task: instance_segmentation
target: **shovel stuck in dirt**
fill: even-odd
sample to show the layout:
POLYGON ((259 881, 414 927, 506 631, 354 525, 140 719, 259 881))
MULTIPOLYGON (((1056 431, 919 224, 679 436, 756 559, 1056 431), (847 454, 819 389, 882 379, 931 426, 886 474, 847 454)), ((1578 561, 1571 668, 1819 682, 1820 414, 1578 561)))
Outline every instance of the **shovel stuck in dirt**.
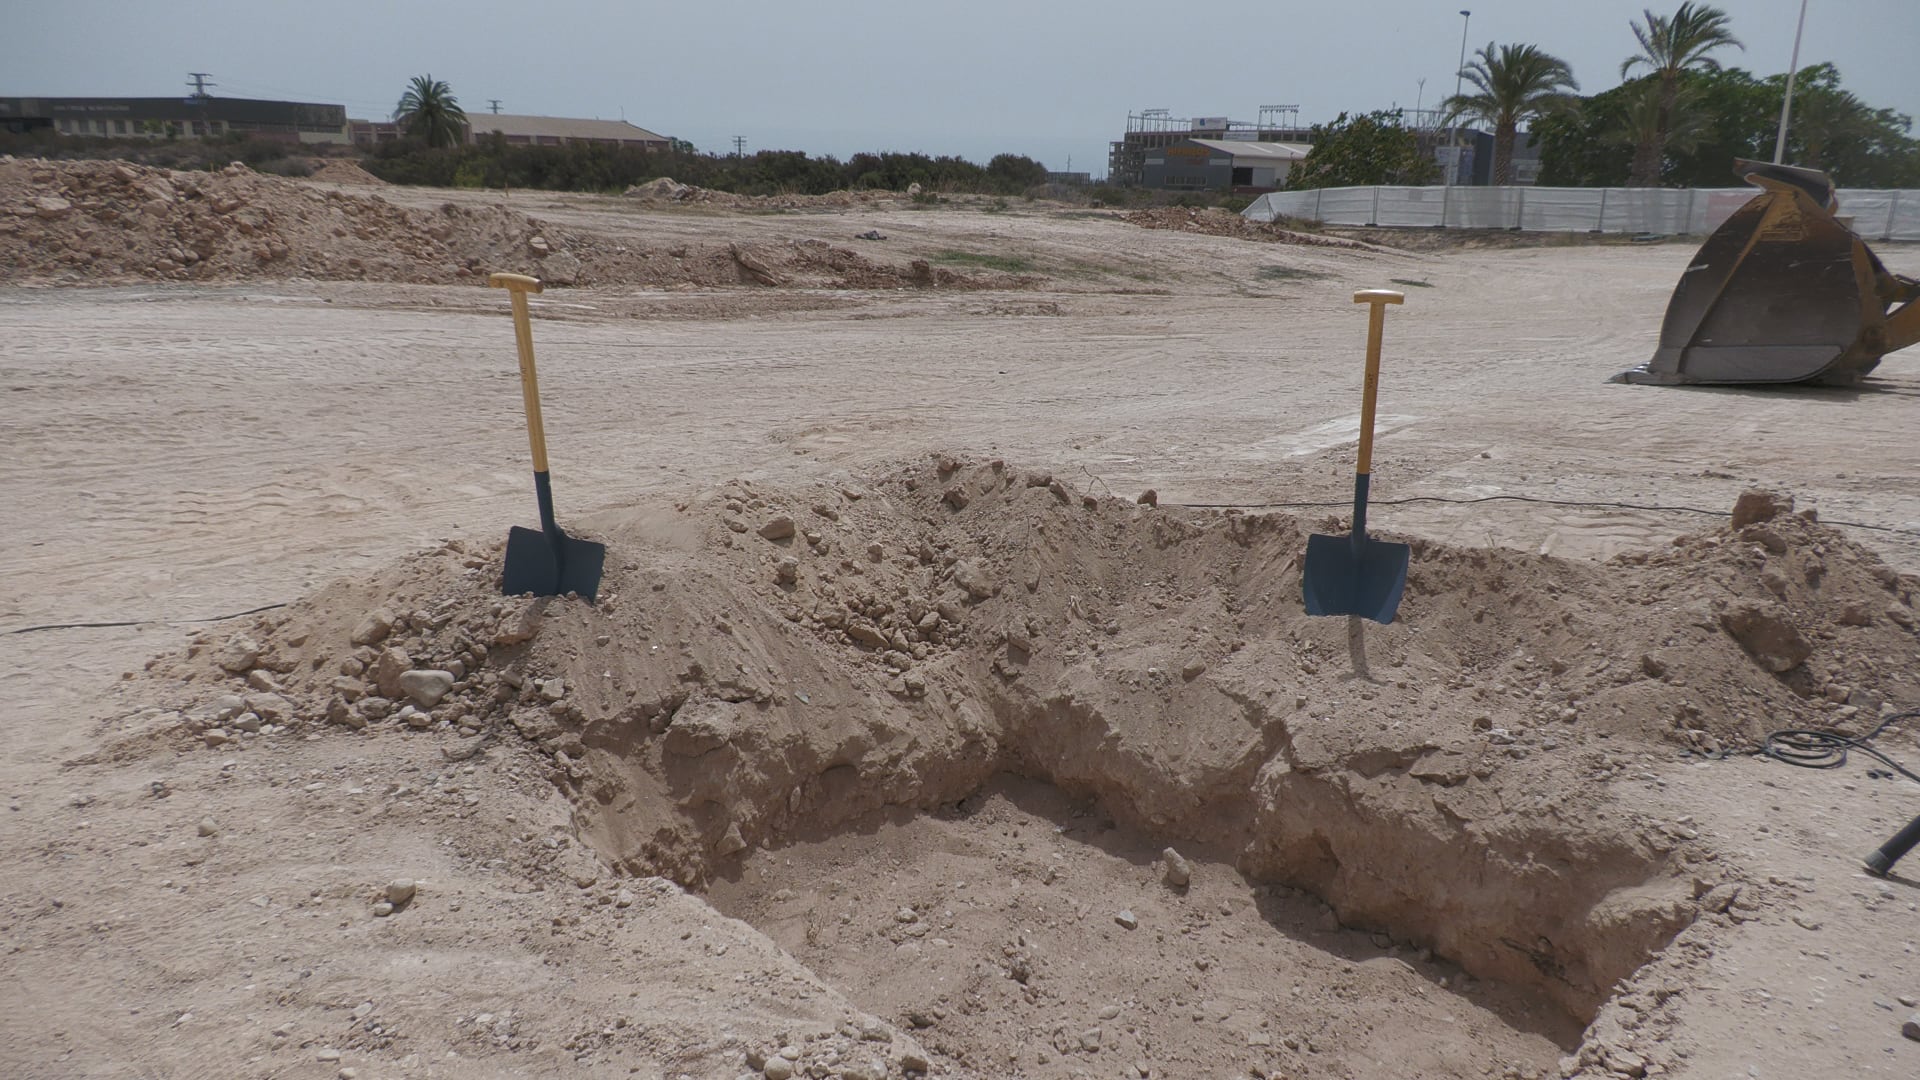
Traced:
POLYGON ((488 280, 488 286, 510 290, 524 402, 533 460, 535 486, 542 528, 538 531, 516 526, 510 529, 501 585, 503 594, 557 595, 571 592, 591 602, 596 598, 606 551, 604 545, 567 536, 555 521, 526 295, 543 291, 539 279, 508 273, 492 273, 488 280))
MULTIPOLYGON (((1403 292, 1376 289, 1356 291, 1353 302, 1370 304, 1369 327, 1351 536, 1310 535, 1303 573, 1303 598, 1308 615, 1361 617, 1385 624, 1393 621, 1407 578, 1411 550, 1407 545, 1369 539, 1366 534, 1366 515, 1385 305, 1404 303, 1403 292)), ((1352 625, 1350 637, 1357 638, 1358 622, 1352 625)), ((1356 652, 1356 667, 1364 666, 1356 652)))

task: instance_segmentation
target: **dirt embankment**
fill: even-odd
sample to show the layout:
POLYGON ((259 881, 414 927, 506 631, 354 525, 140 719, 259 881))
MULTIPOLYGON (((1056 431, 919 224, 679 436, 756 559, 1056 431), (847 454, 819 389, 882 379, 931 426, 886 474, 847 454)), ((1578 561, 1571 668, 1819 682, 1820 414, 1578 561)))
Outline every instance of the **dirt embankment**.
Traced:
MULTIPOLYGON (((1306 524, 1288 516, 1190 512, 1089 495, 1046 473, 942 458, 860 483, 775 491, 739 481, 669 507, 638 507, 578 523, 611 551, 599 604, 497 596, 498 551, 453 544, 364 581, 338 584, 237 634, 203 635, 184 655, 149 665, 190 695, 148 730, 218 746, 276 727, 440 732, 454 758, 491 739, 525 743, 573 801, 578 827, 619 871, 703 885, 756 848, 849 825, 888 808, 938 812, 1008 771, 1054 784, 1151 836, 1215 851, 1254 880, 1324 900, 1328 919, 1441 955, 1478 977, 1531 988, 1583 1024, 1636 968, 1743 880, 1741 868, 1636 804, 1633 780, 1656 756, 1750 748, 1768 728, 1861 723, 1883 706, 1859 686, 1908 697, 1920 693, 1912 603, 1919 587, 1837 533, 1777 505, 1749 504, 1739 526, 1687 537, 1668 550, 1602 565, 1417 542, 1400 623, 1368 629, 1374 681, 1351 678, 1342 624, 1305 617, 1296 599, 1306 524)), ((1766 904, 1768 887, 1748 882, 1745 905, 1766 904)), ((1600 1070, 1610 1047, 1592 1046, 1581 1059, 1600 1070)), ((1043 963, 1021 957, 1027 978, 1047 978, 1043 963)))
MULTIPOLYGON (((990 289, 1030 287, 1036 278, 987 272, 963 273, 933 267, 924 260, 884 263, 824 241, 634 244, 558 227, 502 206, 478 207, 447 203, 432 211, 402 208, 373 193, 361 194, 253 172, 239 164, 207 173, 155 169, 122 162, 0 161, 0 260, 6 281, 93 284, 146 280, 209 282, 298 278, 447 284, 482 280, 491 271, 526 272, 555 285, 631 285, 653 287, 800 287, 847 289, 927 288, 990 289)), ((354 183, 357 177, 337 172, 321 179, 354 183)))

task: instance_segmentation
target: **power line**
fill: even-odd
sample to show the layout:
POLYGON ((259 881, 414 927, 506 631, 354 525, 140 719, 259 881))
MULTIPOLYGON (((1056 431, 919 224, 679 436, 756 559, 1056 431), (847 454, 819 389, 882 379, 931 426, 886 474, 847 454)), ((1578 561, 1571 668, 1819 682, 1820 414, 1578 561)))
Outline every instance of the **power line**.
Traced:
POLYGON ((500 114, 500 109, 501 103, 500 99, 488 99, 491 114, 500 114))
POLYGON ((194 88, 194 97, 204 100, 208 96, 206 92, 207 87, 219 85, 207 82, 211 77, 211 73, 199 72, 189 72, 189 77, 194 88))

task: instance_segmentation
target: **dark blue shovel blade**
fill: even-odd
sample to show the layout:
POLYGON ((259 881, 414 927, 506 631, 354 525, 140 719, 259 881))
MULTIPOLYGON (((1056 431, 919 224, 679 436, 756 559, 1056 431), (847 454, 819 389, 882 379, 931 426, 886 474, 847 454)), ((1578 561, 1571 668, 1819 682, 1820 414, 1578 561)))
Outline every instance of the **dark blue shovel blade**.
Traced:
POLYGON ((545 532, 516 526, 510 529, 502 581, 502 593, 509 595, 558 595, 570 592, 590 601, 595 600, 602 573, 606 549, 602 544, 570 537, 557 530, 551 535, 545 532))
POLYGON ((1411 554, 1409 545, 1362 538, 1357 544, 1352 536, 1309 535, 1303 578, 1303 595, 1307 614, 1317 616, 1356 615, 1384 624, 1392 623, 1406 583, 1411 554))

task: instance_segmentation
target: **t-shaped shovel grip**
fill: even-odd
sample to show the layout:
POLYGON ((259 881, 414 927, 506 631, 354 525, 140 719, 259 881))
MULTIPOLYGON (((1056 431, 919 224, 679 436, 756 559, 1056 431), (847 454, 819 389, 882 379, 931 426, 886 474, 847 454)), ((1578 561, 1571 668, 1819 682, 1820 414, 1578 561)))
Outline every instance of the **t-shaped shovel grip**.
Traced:
POLYGON ((1370 469, 1383 334, 1385 304, 1404 304, 1404 293, 1382 289, 1365 289, 1354 292, 1353 302, 1370 304, 1368 337, 1358 458, 1357 474, 1363 476, 1370 474, 1370 469))
POLYGON ((496 271, 488 276, 489 287, 509 289, 517 343, 524 404, 535 473, 542 476, 548 472, 548 466, 526 294, 543 292, 543 285, 536 277, 496 271))

